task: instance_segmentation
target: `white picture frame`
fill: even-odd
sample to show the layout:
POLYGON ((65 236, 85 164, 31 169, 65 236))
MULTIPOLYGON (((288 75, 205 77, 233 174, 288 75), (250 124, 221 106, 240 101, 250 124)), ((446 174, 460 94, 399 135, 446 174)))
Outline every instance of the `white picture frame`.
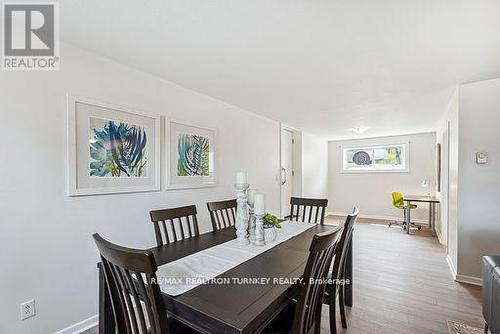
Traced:
POLYGON ((166 152, 165 156, 166 164, 166 183, 165 187, 167 190, 188 189, 216 187, 216 146, 217 130, 187 122, 166 118, 165 121, 165 142, 166 152), (203 176, 197 175, 179 175, 178 165, 180 156, 178 148, 180 135, 195 136, 200 136, 208 140, 208 175, 203 176))
MULTIPOLYGON (((76 196, 157 191, 161 191, 161 119, 159 115, 148 114, 126 107, 89 98, 68 94, 67 98, 67 196, 76 196), (99 170, 100 174, 96 174, 92 164, 92 148, 93 142, 92 135, 96 130, 90 127, 100 123, 105 124, 117 124, 134 125, 143 136, 140 160, 141 165, 140 172, 123 169, 123 174, 119 171, 118 175, 104 174, 103 169, 99 170)), ((106 161, 111 161, 104 158, 100 166, 106 166, 106 161)))

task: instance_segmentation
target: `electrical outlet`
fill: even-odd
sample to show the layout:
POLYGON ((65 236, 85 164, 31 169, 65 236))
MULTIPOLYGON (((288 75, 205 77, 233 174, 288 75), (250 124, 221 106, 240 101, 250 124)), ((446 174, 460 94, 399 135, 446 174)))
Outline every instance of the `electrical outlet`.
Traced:
POLYGON ((35 316, 35 301, 33 298, 32 300, 25 302, 20 305, 21 316, 21 320, 24 320, 29 318, 35 316))

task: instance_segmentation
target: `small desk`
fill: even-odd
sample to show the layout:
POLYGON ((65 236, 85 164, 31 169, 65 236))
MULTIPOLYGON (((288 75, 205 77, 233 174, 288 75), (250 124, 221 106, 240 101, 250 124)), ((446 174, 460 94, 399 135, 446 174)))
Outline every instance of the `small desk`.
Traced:
POLYGON ((429 203, 429 227, 433 236, 435 235, 435 207, 437 203, 440 203, 440 199, 434 196, 410 195, 405 195, 404 200, 407 204, 408 208, 406 210, 406 219, 407 233, 410 234, 410 207, 409 209, 411 203, 414 202, 429 203))

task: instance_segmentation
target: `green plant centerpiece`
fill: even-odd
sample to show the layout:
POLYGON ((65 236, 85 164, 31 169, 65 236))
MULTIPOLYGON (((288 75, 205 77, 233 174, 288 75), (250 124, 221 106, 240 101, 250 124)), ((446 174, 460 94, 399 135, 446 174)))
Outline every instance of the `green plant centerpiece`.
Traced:
POLYGON ((271 227, 281 228, 282 227, 280 223, 280 221, 277 216, 273 215, 267 212, 263 218, 264 223, 264 227, 268 228, 271 227))
POLYGON ((263 218, 264 236, 265 244, 272 243, 276 240, 277 236, 277 229, 281 228, 280 220, 274 215, 267 213, 263 218))

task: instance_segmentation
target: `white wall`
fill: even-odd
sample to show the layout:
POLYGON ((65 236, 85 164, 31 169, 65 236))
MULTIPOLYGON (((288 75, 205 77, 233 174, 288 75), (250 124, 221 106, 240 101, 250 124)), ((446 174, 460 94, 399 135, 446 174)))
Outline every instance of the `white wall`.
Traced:
MULTIPOLYGON (((398 191, 408 194, 426 194, 427 190, 421 187, 421 181, 425 179, 431 181, 431 187, 434 187, 436 178, 435 165, 436 150, 435 141, 435 133, 426 133, 403 136, 385 137, 345 141, 329 141, 329 211, 334 212, 349 212, 355 204, 360 209, 360 216, 388 219, 402 219, 402 211, 392 206, 391 192, 398 191), (395 173, 341 173, 341 145, 374 145, 402 143, 410 141, 409 150, 409 172, 395 173)), ((428 206, 424 204, 418 204, 419 208, 412 212, 412 219, 428 222, 428 206)))
POLYGON ((443 137, 447 131, 448 148, 442 147, 443 155, 448 149, 448 166, 445 165, 445 158, 443 158, 442 171, 442 191, 437 193, 437 196, 441 198, 441 203, 440 218, 436 225, 436 231, 442 243, 447 245, 447 257, 453 273, 456 275, 458 246, 457 242, 458 230, 457 210, 458 198, 458 143, 459 138, 458 117, 459 96, 458 87, 450 98, 447 109, 439 125, 436 138, 438 142, 443 144, 445 140, 443 137))
POLYGON ((2 271, 0 278, 0 333, 50 333, 97 314, 97 252, 90 234, 97 232, 117 243, 137 247, 146 247, 155 245, 153 230, 148 217, 148 210, 194 203, 198 206, 201 228, 204 232, 210 228, 205 202, 233 197, 232 184, 237 170, 248 170, 250 182, 267 194, 268 211, 279 212, 279 123, 250 113, 108 60, 67 45, 62 45, 61 70, 57 72, 0 72, 1 130, 0 150, 2 157, 0 167, 0 267, 2 271), (67 198, 66 193, 65 163, 66 127, 65 93, 72 93, 126 106, 149 113, 160 114, 218 129, 217 148, 217 187, 208 189, 67 198), (32 298, 36 298, 37 316, 24 321, 20 321, 19 304, 32 298))
POLYGON ((328 140, 303 132, 302 135, 302 197, 324 198, 328 198, 328 140))
POLYGON ((458 194, 458 274, 463 277, 480 277, 480 260, 482 255, 500 255, 500 217, 498 210, 500 198, 500 79, 496 79, 463 85, 460 87, 459 106, 459 153, 458 194), (475 160, 476 151, 484 151, 489 153, 489 163, 485 165, 476 165, 475 160))

